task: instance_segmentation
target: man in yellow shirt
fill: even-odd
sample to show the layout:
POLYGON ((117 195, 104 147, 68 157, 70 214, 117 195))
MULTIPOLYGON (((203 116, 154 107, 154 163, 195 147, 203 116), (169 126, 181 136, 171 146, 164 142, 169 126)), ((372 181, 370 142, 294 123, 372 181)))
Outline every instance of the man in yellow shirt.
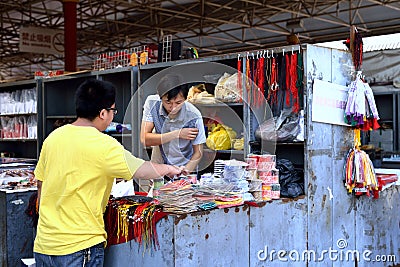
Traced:
POLYGON ((102 133, 110 123, 117 111, 115 107, 115 87, 110 83, 97 80, 87 80, 77 88, 75 99, 77 120, 71 124, 65 125, 53 131, 44 141, 36 169, 35 174, 38 183, 39 219, 36 238, 34 244, 34 252, 37 267, 46 266, 62 267, 85 266, 103 266, 104 256, 104 243, 106 239, 103 216, 110 194, 114 179, 118 177, 128 180, 133 177, 141 179, 150 179, 165 175, 172 176, 181 174, 183 168, 162 164, 151 163, 135 157, 128 151, 114 138, 102 133))

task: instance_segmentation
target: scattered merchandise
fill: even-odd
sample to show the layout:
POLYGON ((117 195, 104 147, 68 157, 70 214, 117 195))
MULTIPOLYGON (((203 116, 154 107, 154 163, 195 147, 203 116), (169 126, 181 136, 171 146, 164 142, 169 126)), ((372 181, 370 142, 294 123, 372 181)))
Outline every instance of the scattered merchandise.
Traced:
POLYGON ((215 98, 223 102, 240 102, 242 97, 241 98, 242 94, 239 87, 238 87, 237 83, 238 77, 237 79, 238 74, 236 73, 232 75, 227 73, 224 73, 224 75, 220 77, 216 86, 215 87, 215 98))
POLYGON ((47 71, 35 71, 35 74, 34 72, 35 79, 40 77, 41 78, 49 78, 59 76, 64 74, 64 70, 49 70, 47 71))
POLYGON ((207 92, 204 84, 200 84, 196 86, 192 86, 189 90, 187 100, 195 104, 214 104, 218 102, 218 101, 214 96, 214 95, 207 92))

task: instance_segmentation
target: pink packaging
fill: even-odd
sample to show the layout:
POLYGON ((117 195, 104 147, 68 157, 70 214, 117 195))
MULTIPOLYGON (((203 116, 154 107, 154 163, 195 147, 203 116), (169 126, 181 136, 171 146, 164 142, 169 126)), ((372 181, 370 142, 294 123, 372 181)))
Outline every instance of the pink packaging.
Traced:
POLYGON ((245 162, 249 165, 245 168, 248 170, 251 169, 257 169, 257 158, 253 157, 249 157, 245 159, 245 162))
POLYGON ((262 177, 260 177, 258 178, 264 182, 262 183, 271 184, 279 183, 279 177, 277 176, 266 176, 262 177))
POLYGON ((186 180, 188 181, 192 184, 196 184, 197 182, 197 175, 195 174, 188 174, 186 180))
POLYGON ((261 162, 263 161, 259 162, 258 163, 257 169, 260 170, 270 170, 275 169, 275 162, 261 162))
POLYGON ((266 154, 262 155, 259 155, 259 162, 271 162, 275 163, 276 161, 276 155, 273 155, 266 154))
POLYGON ((275 170, 258 170, 258 178, 264 182, 262 183, 269 184, 275 184, 279 183, 279 171, 275 170))

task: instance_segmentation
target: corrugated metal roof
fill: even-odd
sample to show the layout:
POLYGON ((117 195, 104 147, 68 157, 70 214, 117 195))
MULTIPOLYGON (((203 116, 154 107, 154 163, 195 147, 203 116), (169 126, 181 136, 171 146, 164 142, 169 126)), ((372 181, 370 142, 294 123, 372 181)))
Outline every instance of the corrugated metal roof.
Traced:
POLYGON ((377 51, 382 50, 387 50, 396 49, 400 48, 400 34, 392 34, 390 35, 386 35, 373 37, 369 37, 363 38, 364 47, 363 50, 365 52, 377 51))
MULTIPOLYGON (((400 33, 395 34, 385 35, 371 37, 367 37, 363 38, 363 51, 366 52, 385 50, 399 49, 400 47, 400 33)), ((335 48, 345 50, 347 50, 347 47, 343 44, 344 40, 340 41, 337 41, 321 43, 317 44, 318 45, 326 47, 335 48)))

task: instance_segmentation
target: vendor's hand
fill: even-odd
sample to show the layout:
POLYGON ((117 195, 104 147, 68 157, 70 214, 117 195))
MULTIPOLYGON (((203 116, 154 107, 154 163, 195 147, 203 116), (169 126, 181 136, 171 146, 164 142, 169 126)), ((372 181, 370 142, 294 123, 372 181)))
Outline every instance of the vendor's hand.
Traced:
POLYGON ((186 176, 190 174, 190 171, 184 166, 182 166, 178 168, 181 168, 181 175, 182 175, 186 176))
POLYGON ((171 178, 175 177, 173 176, 177 176, 181 175, 182 171, 182 167, 180 167, 173 165, 169 165, 168 171, 170 171, 165 175, 171 178))
POLYGON ((196 138, 199 131, 197 128, 183 128, 179 130, 179 135, 178 135, 180 139, 190 140, 194 140, 196 138))

